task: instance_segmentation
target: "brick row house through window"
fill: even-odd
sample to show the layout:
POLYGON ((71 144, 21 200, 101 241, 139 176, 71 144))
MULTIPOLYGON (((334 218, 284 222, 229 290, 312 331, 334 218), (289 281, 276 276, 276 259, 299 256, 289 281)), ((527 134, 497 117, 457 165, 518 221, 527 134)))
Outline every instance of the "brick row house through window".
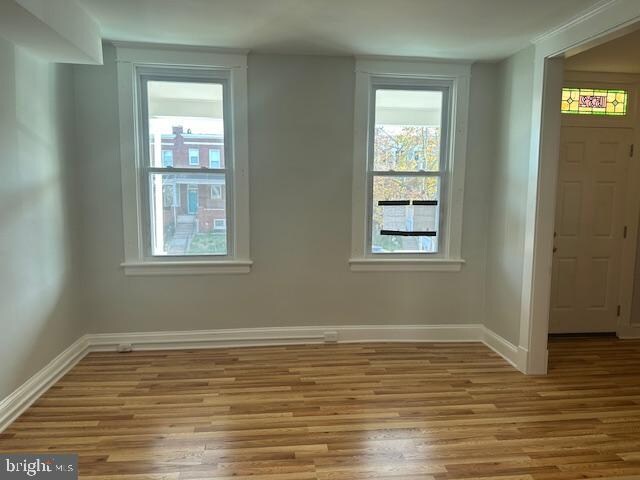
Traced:
MULTIPOLYGON (((224 146, 223 134, 212 134, 192 133, 189 129, 185 132, 183 126, 173 126, 171 134, 161 134, 161 159, 163 167, 184 168, 194 168, 194 174, 177 173, 163 176, 162 184, 164 228, 164 236, 168 253, 179 253, 195 234, 226 234, 226 191, 224 174, 216 175, 197 175, 197 168, 225 169, 224 146)), ((155 138, 150 138, 151 156, 155 157, 155 138)))

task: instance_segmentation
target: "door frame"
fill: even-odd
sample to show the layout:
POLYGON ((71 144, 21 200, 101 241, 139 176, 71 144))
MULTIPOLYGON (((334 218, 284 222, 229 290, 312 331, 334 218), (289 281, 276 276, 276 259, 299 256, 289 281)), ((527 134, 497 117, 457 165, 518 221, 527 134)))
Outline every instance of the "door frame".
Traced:
MULTIPOLYGON (((525 218, 525 236, 521 302, 520 328, 517 363, 519 369, 528 374, 546 374, 548 355, 547 350, 551 280, 552 253, 561 122, 560 99, 563 80, 563 59, 565 55, 578 53, 633 31, 640 26, 640 10, 636 0, 610 0, 596 5, 593 9, 562 27, 534 40, 535 49, 533 70, 532 113, 527 196, 525 218)), ((640 334, 640 325, 631 332, 640 334)))

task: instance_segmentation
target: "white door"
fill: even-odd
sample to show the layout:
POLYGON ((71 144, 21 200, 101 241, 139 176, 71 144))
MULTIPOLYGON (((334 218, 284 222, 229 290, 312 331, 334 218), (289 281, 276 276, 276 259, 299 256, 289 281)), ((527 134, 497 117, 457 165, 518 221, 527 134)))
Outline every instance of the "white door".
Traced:
POLYGON ((624 232, 626 181, 633 130, 618 128, 562 127, 556 212, 550 317, 550 333, 616 332, 618 314, 621 249, 624 232))

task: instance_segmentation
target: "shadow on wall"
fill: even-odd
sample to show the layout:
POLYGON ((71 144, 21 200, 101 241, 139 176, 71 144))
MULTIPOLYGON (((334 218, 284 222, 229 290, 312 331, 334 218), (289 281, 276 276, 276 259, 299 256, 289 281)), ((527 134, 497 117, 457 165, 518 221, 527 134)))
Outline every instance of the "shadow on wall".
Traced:
POLYGON ((3 361, 0 365, 0 398, 5 397, 54 358, 78 338, 76 303, 74 283, 76 264, 73 257, 76 245, 73 228, 75 205, 72 154, 73 130, 73 109, 70 67, 44 63, 5 41, 0 41, 0 64, 9 66, 0 75, 3 87, 0 93, 0 127, 4 158, 0 164, 0 205, 0 262, 2 266, 0 273, 0 320, 1 324, 0 349, 3 353, 3 361))

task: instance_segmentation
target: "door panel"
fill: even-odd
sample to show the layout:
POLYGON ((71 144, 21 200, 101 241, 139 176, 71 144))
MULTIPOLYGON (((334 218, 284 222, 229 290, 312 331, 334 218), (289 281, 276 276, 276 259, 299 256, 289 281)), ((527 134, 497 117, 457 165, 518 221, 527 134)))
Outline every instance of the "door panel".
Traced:
POLYGON ((560 200, 559 204, 561 219, 559 223, 557 231, 562 235, 566 237, 575 236, 579 235, 580 231, 580 217, 582 198, 582 184, 579 182, 571 182, 567 181, 560 184, 559 193, 560 200))
POLYGON ((563 258, 558 260, 554 272, 555 276, 554 281, 556 283, 555 296, 555 306, 561 308, 569 308, 575 305, 577 277, 577 258, 563 258))
POLYGON ((565 333, 603 332, 616 330, 619 287, 621 243, 624 225, 626 182, 632 133, 632 129, 575 127, 563 127, 562 132, 557 197, 550 319, 550 333, 565 333))

